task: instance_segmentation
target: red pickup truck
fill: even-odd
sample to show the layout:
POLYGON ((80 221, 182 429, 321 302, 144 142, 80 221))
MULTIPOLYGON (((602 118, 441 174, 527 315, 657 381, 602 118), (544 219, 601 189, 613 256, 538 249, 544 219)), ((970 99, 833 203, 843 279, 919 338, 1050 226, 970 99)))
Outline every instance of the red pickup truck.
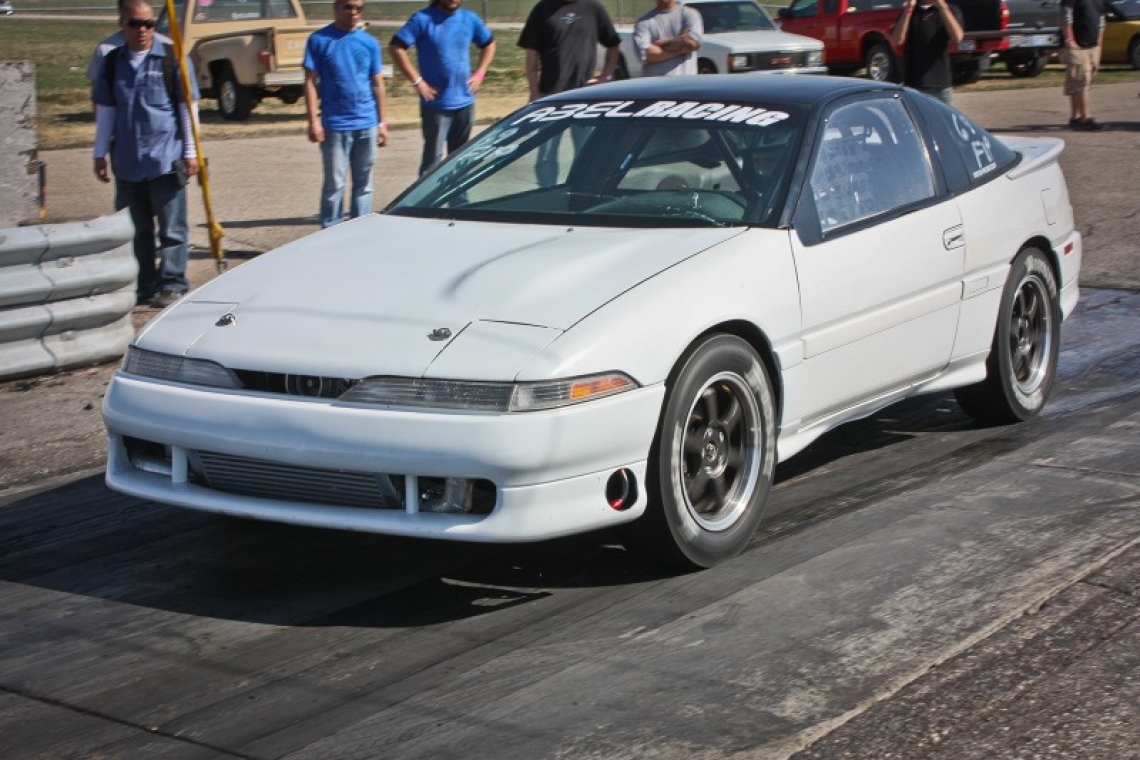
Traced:
MULTIPOLYGON (((850 73, 863 67, 868 77, 880 81, 901 81, 901 50, 890 45, 889 34, 902 9, 902 0, 794 0, 790 6, 779 10, 780 27, 786 31, 818 39, 824 42, 828 69, 836 73, 850 73)), ((965 39, 950 51, 956 84, 973 83, 989 67, 993 54, 1005 50, 1010 44, 1005 30, 1010 17, 1003 0, 953 0, 963 14, 965 39)))

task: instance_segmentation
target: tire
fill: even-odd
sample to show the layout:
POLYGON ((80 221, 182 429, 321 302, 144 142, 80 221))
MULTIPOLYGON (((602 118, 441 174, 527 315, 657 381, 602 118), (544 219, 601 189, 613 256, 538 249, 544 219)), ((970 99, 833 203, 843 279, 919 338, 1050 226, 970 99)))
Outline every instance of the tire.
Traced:
POLYGON ((613 72, 613 80, 616 81, 626 80, 630 78, 627 64, 625 60, 624 56, 620 56, 613 72))
POLYGON ((1130 42, 1128 48, 1128 61, 1132 68, 1140 70, 1140 36, 1136 36, 1130 42))
POLYGON ((968 85, 978 82, 981 77, 983 70, 981 66, 975 61, 955 66, 953 70, 953 83, 955 86, 968 85))
POLYGON ((1055 378, 1060 344, 1061 309, 1056 280, 1046 255, 1036 248, 1025 248, 1013 262, 1001 300, 993 342, 987 362, 987 377, 982 382, 956 390, 956 397, 962 409, 976 420, 989 423, 1007 423, 1023 421, 1039 414, 1047 399, 1055 378))
POLYGON ((750 344, 734 336, 719 334, 709 337, 690 351, 672 375, 647 471, 648 512, 628 529, 625 545, 632 551, 666 563, 691 568, 708 568, 729 559, 744 549, 755 532, 770 493, 775 465, 776 416, 773 390, 766 367, 750 344))
POLYGON ((711 61, 703 58, 698 60, 698 74, 717 74, 718 72, 716 65, 711 61))
POLYGON ((1040 53, 1032 53, 1011 56, 1006 59, 1006 68, 1014 78, 1031 78, 1039 76, 1045 69, 1048 61, 1048 56, 1040 53))
POLYGON ((230 121, 244 121, 249 119, 254 103, 252 89, 242 85, 238 82, 232 69, 228 65, 220 70, 216 86, 218 106, 223 118, 230 121))
POLYGON ((897 78, 896 66, 894 56, 889 47, 886 43, 880 42, 872 45, 868 48, 864 57, 864 67, 867 78, 873 81, 886 82, 894 82, 897 78))

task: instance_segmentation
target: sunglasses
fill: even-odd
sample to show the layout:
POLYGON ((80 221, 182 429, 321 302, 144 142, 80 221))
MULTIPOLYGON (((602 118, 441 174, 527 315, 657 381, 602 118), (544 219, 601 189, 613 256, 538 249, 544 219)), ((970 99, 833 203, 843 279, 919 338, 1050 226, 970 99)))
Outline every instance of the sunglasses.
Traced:
POLYGON ((154 18, 148 19, 131 18, 126 20, 125 25, 133 29, 144 29, 153 30, 156 26, 157 22, 154 18))
POLYGON ((343 11, 350 12, 363 12, 363 4, 357 4, 345 3, 340 6, 343 11))

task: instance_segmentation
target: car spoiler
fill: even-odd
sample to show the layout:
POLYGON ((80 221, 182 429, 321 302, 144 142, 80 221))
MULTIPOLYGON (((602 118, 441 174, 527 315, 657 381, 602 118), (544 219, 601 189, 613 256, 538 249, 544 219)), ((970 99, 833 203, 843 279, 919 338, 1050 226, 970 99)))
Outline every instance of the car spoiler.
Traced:
POLYGON ((1022 161, 1005 175, 1009 178, 1015 179, 1039 170, 1057 162, 1066 145, 1062 139, 1051 137, 1033 137, 1000 135, 999 139, 1011 149, 1020 154, 1022 161))

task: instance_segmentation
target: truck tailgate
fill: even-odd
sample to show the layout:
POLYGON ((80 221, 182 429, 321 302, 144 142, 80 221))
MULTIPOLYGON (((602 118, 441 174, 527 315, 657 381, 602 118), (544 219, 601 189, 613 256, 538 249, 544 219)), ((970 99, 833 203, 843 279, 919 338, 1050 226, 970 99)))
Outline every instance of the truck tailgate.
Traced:
POLYGON ((311 33, 320 28, 316 26, 309 27, 277 28, 273 33, 273 47, 275 62, 275 70, 301 69, 302 67, 307 40, 311 33))

